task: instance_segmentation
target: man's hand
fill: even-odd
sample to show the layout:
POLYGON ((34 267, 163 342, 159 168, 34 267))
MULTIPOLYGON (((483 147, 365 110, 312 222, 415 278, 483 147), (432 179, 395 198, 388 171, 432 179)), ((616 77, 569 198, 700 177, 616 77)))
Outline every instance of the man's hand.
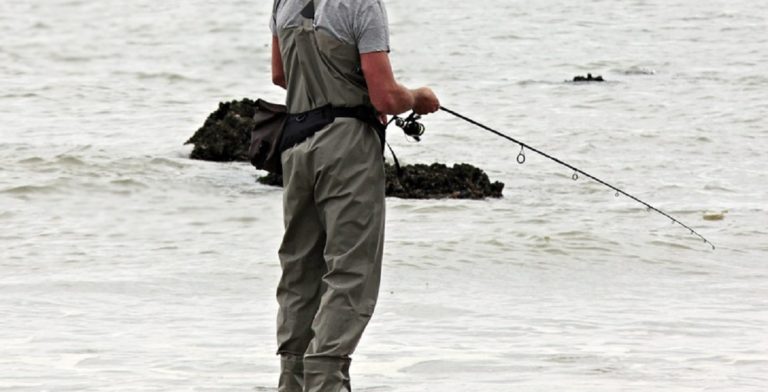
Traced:
POLYGON ((438 99, 434 92, 429 87, 422 87, 412 91, 414 97, 414 101, 413 111, 420 115, 422 115, 436 112, 441 107, 438 99))

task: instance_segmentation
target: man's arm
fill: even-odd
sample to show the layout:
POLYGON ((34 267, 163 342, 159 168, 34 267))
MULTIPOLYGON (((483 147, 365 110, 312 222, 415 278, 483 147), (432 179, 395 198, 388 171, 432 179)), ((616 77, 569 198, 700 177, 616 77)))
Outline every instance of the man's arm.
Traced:
POLYGON ((397 83, 394 77, 387 52, 373 52, 360 54, 363 73, 367 84, 372 103, 377 110, 384 114, 396 115, 412 109, 418 114, 426 114, 436 112, 439 108, 439 102, 433 91, 427 87, 411 90, 397 83))
POLYGON ((285 78, 278 37, 273 35, 272 44, 272 57, 271 62, 272 76, 272 80, 274 84, 281 87, 285 89, 287 85, 285 78))

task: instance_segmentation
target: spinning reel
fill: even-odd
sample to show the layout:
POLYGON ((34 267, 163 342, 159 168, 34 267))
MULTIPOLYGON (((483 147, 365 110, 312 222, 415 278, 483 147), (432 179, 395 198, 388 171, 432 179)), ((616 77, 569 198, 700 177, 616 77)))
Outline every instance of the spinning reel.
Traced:
POLYGON ((404 119, 396 116, 393 117, 396 126, 400 127, 406 135, 412 138, 419 143, 421 136, 425 133, 425 128, 423 124, 417 121, 422 117, 414 112, 412 112, 409 116, 404 119))

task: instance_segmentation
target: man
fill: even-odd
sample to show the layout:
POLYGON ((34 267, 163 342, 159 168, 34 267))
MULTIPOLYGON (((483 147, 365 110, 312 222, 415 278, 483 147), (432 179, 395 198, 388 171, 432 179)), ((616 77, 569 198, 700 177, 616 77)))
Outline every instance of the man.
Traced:
POLYGON ((281 357, 280 392, 350 392, 349 370, 350 358, 374 310, 380 283, 384 228, 383 120, 389 114, 398 114, 411 110, 423 115, 439 110, 438 99, 429 87, 410 90, 395 82, 389 60, 389 40, 387 16, 381 0, 275 0, 272 18, 272 82, 287 89, 288 118, 281 145, 284 185, 284 215, 285 233, 279 252, 282 274, 277 291, 279 310, 277 325, 278 353, 281 357))

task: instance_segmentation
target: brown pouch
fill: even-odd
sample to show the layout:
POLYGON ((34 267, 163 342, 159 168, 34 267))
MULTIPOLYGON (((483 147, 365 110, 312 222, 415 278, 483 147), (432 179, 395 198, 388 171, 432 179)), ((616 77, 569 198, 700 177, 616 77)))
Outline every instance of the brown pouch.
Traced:
POLYGON ((251 132, 251 139, 248 154, 250 161, 257 169, 264 170, 277 174, 281 174, 282 172, 280 144, 282 137, 284 125, 288 116, 285 105, 271 103, 257 98, 256 105, 256 111, 253 117, 254 123, 254 127, 251 132))

